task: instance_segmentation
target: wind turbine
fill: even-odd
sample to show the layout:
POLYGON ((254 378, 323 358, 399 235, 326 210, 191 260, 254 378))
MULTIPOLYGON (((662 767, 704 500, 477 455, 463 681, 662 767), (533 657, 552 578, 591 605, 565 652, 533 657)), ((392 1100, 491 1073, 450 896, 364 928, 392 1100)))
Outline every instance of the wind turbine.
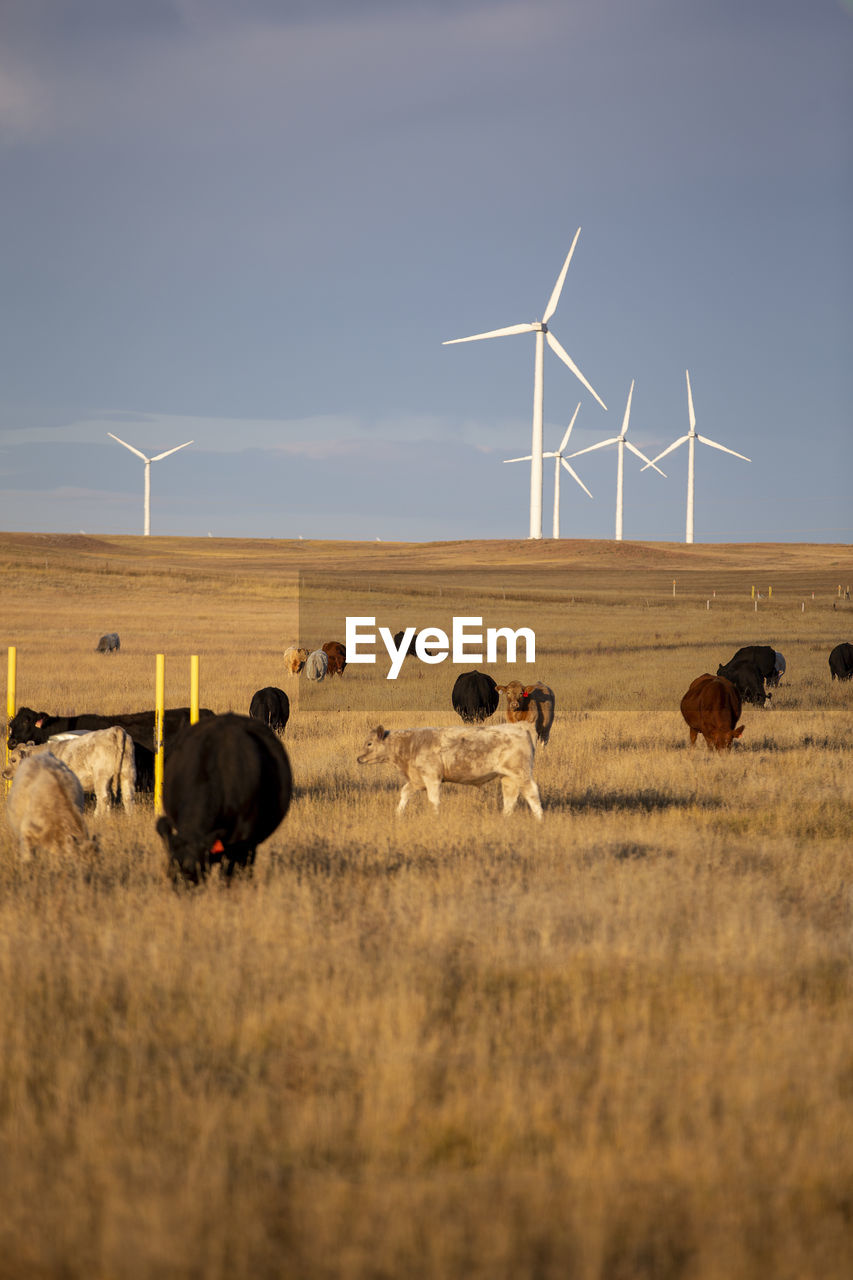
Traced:
POLYGON ((581 229, 578 229, 548 302, 541 321, 519 324, 458 339, 445 341, 444 346, 501 336, 507 336, 531 332, 536 334, 535 351, 531 459, 530 527, 529 538, 542 538, 542 468, 544 383, 544 345, 545 341, 605 410, 604 403, 548 328, 548 321, 556 310, 569 266, 581 229))
MULTIPOLYGON (((569 457, 574 457, 615 444, 618 448, 615 540, 623 540, 623 493, 624 449, 628 449, 649 466, 655 465, 642 452, 626 439, 630 416, 633 391, 635 383, 632 379, 621 430, 619 435, 578 451, 569 457)), ((662 476, 666 475, 655 466, 655 468, 662 476)))
MULTIPOLYGON (((558 449, 541 454, 543 458, 553 457, 555 461, 553 527, 553 539, 560 539, 560 468, 561 464, 591 499, 593 496, 577 474, 569 465, 563 455, 569 439, 581 405, 579 403, 558 449)), ((524 457, 503 460, 508 463, 526 461, 533 461, 532 456, 528 455, 524 457)))
POLYGON ((688 434, 680 437, 669 446, 648 465, 652 465, 684 443, 688 441, 688 468, 687 491, 686 526, 685 542, 691 545, 694 541, 694 498, 695 476, 695 442, 697 441, 748 462, 752 460, 733 450, 697 433, 695 429, 696 422, 689 374, 686 370, 686 379, 690 430, 688 434))
POLYGON ((195 441, 190 441, 163 452, 153 457, 149 458, 139 450, 119 438, 112 433, 107 432, 108 436, 126 448, 144 461, 145 465, 144 494, 144 536, 150 536, 150 469, 151 463, 161 460, 175 452, 186 447, 195 441))

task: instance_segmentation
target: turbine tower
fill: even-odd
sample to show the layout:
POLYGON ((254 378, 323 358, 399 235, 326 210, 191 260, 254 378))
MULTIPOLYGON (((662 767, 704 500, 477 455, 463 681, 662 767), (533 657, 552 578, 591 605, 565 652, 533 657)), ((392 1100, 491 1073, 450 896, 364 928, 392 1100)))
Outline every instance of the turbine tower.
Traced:
POLYGON ((694 541, 694 498, 695 476, 695 442, 697 441, 748 462, 752 460, 733 450, 697 433, 695 429, 696 422, 689 374, 686 370, 686 382, 687 388, 690 430, 688 434, 680 437, 669 446, 648 465, 652 465, 684 443, 688 441, 688 466, 686 522, 685 542, 691 545, 694 541))
POLYGON ((150 536, 150 469, 151 463, 161 460, 175 452, 186 447, 195 441, 190 441, 163 452, 150 458, 134 447, 108 431, 108 436, 116 441, 143 460, 145 464, 144 485, 144 536, 150 536))
POLYGON ((649 466, 653 466, 665 478, 665 474, 626 438, 629 423, 634 383, 632 379, 621 430, 619 435, 578 451, 569 457, 575 457, 615 444, 618 452, 615 531, 615 540, 623 540, 623 494, 624 450, 628 449, 649 466))
MULTIPOLYGON (((543 453, 542 458, 554 457, 555 461, 553 527, 553 539, 560 539, 560 468, 561 464, 591 499, 593 496, 577 474, 569 465, 563 455, 569 439, 581 405, 579 403, 562 440, 558 450, 543 453)), ((503 460, 508 463, 526 461, 533 461, 531 454, 524 457, 503 460)))
POLYGON ((548 328, 548 321, 556 310, 569 266, 581 229, 578 229, 546 307, 541 321, 519 324, 454 340, 448 340, 442 345, 450 345, 495 337, 535 332, 534 384, 531 456, 530 528, 529 537, 534 540, 542 537, 542 468, 544 384, 544 345, 545 341, 605 410, 605 404, 548 328))

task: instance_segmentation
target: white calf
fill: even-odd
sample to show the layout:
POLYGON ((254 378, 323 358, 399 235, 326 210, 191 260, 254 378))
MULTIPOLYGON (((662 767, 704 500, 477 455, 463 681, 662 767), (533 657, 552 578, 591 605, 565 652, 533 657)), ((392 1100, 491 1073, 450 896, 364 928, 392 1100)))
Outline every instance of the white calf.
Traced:
POLYGON ((87 732, 70 732, 53 736, 44 745, 22 744, 12 750, 9 757, 9 776, 13 776, 21 760, 48 751, 67 765, 79 779, 84 791, 95 795, 97 816, 110 807, 112 791, 117 800, 120 792, 125 809, 133 805, 136 779, 133 740, 122 727, 113 726, 106 729, 87 732))
POLYGON ((98 846, 90 840, 83 817, 83 792, 80 782, 68 766, 47 751, 20 762, 6 805, 7 818, 17 841, 20 861, 28 861, 36 849, 50 854, 95 852, 98 846))

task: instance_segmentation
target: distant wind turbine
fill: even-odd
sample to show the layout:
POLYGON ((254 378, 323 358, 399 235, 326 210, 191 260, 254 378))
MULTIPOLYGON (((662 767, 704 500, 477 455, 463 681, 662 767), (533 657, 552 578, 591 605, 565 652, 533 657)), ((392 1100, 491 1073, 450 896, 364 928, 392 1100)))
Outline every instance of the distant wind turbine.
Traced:
MULTIPOLYGON (((581 405, 579 403, 558 449, 541 454, 543 458, 553 457, 555 461, 553 525, 553 539, 560 539, 560 468, 561 464, 591 499, 593 496, 581 479, 564 458, 563 453, 567 445, 581 405)), ((533 461, 532 456, 528 455, 524 457, 504 460, 509 463, 516 462, 533 461)))
POLYGON ((507 336, 531 332, 536 334, 535 353, 531 459, 530 525, 529 538, 542 538, 542 468, 544 384, 544 341, 554 351, 605 410, 604 403, 548 328, 547 322, 556 310, 569 266, 581 229, 578 228, 541 320, 530 323, 523 323, 454 340, 448 340, 442 345, 450 345, 501 336, 507 336))
POLYGON ((697 441, 748 462, 752 460, 733 450, 697 433, 695 429, 696 422, 689 374, 686 370, 686 382, 687 388, 690 430, 688 434, 678 438, 651 462, 646 465, 652 465, 684 443, 688 442, 688 466, 687 489, 686 526, 685 542, 691 545, 694 541, 694 498, 695 476, 695 442, 697 441))
POLYGON ((632 379, 621 430, 619 435, 583 449, 569 456, 575 457, 615 444, 618 448, 616 506, 615 531, 615 540, 623 540, 623 491, 624 449, 628 449, 649 466, 653 466, 662 476, 666 475, 626 438, 629 423, 634 383, 632 379))
POLYGON ((108 431, 108 436, 142 459, 145 464, 144 483, 144 536, 150 536, 150 469, 151 463, 161 460, 173 453, 195 442, 191 440, 150 458, 134 447, 108 431))

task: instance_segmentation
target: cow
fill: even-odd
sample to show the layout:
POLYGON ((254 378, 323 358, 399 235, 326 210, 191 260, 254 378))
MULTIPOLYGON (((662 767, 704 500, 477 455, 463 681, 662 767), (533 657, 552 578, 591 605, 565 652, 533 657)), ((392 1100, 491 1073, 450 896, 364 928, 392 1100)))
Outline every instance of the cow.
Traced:
POLYGON ((454 683, 451 698, 453 708, 465 723, 482 722, 494 713, 498 706, 499 696, 496 683, 490 675, 476 670, 460 674, 454 683))
POLYGON ((765 689, 765 678, 755 662, 748 658, 736 661, 732 659, 728 664, 718 666, 717 676, 728 680, 735 686, 742 700, 763 708, 767 706, 771 696, 765 689))
POLYGON ((286 673, 293 676, 298 675, 302 670, 309 655, 309 650, 303 647, 290 646, 286 648, 283 655, 286 673))
POLYGON ((770 645, 749 645, 738 649, 726 665, 748 661, 754 663, 764 680, 769 680, 774 675, 775 667, 776 651, 770 645))
POLYGON ((775 656, 774 673, 765 680, 768 687, 778 687, 782 677, 786 671, 786 661, 781 652, 776 651, 775 656))
POLYGON ((79 780, 84 792, 94 794, 96 817, 111 806, 112 796, 118 801, 120 795, 125 809, 133 805, 136 786, 136 775, 133 742, 129 735, 117 725, 108 729, 92 731, 76 731, 51 737, 46 744, 38 745, 33 743, 21 744, 12 749, 4 777, 13 777, 22 760, 48 751, 68 766, 79 780))
POLYGON ((344 670, 347 664, 345 647, 342 643, 335 641, 330 641, 322 645, 322 651, 326 654, 328 662, 328 670, 327 674, 331 676, 335 674, 342 676, 344 670))
POLYGON ((275 732, 284 732, 290 713, 290 703, 287 694, 278 687, 265 687, 253 693, 250 704, 249 716, 266 724, 275 732))
POLYGON ((742 736, 744 725, 736 727, 742 710, 741 698, 735 685, 726 678, 705 673, 692 681, 680 704, 681 713, 690 730, 690 742, 693 747, 700 732, 704 737, 708 748, 720 751, 730 749, 733 739, 742 736))
MULTIPOLYGON (((398 653, 405 637, 405 630, 400 630, 394 635, 393 640, 395 648, 398 653)), ((404 656, 409 656, 414 655, 416 650, 417 632, 415 632, 410 641, 404 656)))
POLYGON ((478 786, 500 777, 503 796, 503 811, 506 816, 513 811, 520 791, 537 820, 542 820, 542 811, 538 789, 532 775, 535 750, 533 738, 526 725, 504 725, 426 728, 390 731, 379 726, 371 730, 357 759, 359 764, 392 763, 404 780, 396 813, 402 814, 412 794, 425 789, 435 812, 439 810, 439 792, 443 781, 478 786))
POLYGON ((547 745, 554 718, 555 698, 553 690, 542 682, 522 683, 518 681, 512 681, 505 685, 497 685, 497 691, 506 695, 506 717, 508 723, 529 723, 535 730, 536 736, 543 746, 547 745))
POLYGON ((101 636, 97 644, 95 651, 99 653, 111 653, 120 651, 120 639, 118 633, 108 633, 101 636))
POLYGON ((16 772, 6 805, 7 819, 16 839, 20 861, 28 862, 36 850, 49 854, 92 854, 97 852, 97 843, 90 839, 83 816, 84 799, 82 786, 72 770, 49 751, 22 761, 16 772))
POLYGON ((847 680, 853 678, 853 644, 842 642, 833 648, 828 659, 832 680, 847 680))
POLYGON ((235 867, 252 867, 258 845, 277 829, 289 808, 292 792, 292 775, 286 751, 273 731, 259 721, 232 712, 207 719, 182 731, 169 754, 164 770, 163 813, 155 825, 167 851, 169 873, 174 883, 201 883, 212 865, 223 864, 225 875, 230 878, 235 867))
POLYGON ((324 680, 328 671, 329 661, 327 654, 321 649, 317 649, 308 655, 305 664, 305 675, 308 680, 316 682, 320 682, 324 680))
MULTIPOLYGON (((132 713, 119 713, 112 715, 86 713, 68 716, 55 716, 22 706, 8 725, 8 746, 12 748, 22 742, 44 743, 52 735, 79 729, 104 729, 116 724, 126 730, 136 743, 153 752, 155 710, 132 713)), ((190 711, 188 707, 164 709, 164 739, 168 742, 185 725, 189 723, 190 711)), ((203 707, 199 712, 199 718, 211 717, 214 712, 203 707)))

